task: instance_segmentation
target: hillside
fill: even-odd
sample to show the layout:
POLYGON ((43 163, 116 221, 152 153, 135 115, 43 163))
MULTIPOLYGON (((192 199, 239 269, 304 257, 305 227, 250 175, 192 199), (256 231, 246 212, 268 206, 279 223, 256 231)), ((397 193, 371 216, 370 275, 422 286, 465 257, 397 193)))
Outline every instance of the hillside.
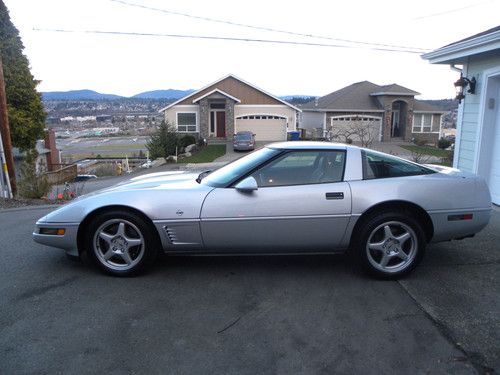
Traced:
POLYGON ((135 95, 130 98, 147 99, 178 99, 190 94, 196 90, 189 89, 191 90, 183 90, 170 89, 166 90, 156 90, 143 92, 135 95))
POLYGON ((117 95, 109 94, 105 94, 99 93, 92 90, 85 89, 81 90, 62 91, 46 92, 42 92, 42 99, 45 100, 107 100, 122 99, 123 97, 117 95))

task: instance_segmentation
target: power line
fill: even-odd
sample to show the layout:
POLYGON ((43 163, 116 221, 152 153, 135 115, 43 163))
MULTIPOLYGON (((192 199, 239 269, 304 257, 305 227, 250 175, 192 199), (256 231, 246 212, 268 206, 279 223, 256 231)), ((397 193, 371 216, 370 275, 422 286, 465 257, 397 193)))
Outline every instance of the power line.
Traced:
POLYGON ((211 22, 224 24, 241 27, 284 34, 318 39, 330 40, 340 42, 365 45, 368 46, 376 46, 397 49, 407 49, 411 51, 420 50, 420 53, 426 52, 431 50, 425 48, 386 44, 361 41, 347 39, 335 38, 327 36, 294 32, 293 31, 277 29, 240 23, 231 21, 200 16, 157 8, 135 3, 131 3, 121 0, 109 0, 109 1, 123 5, 140 8, 163 13, 211 22))
MULTIPOLYGON (((419 17, 413 18, 413 20, 419 20, 424 19, 441 16, 444 15, 461 11, 467 9, 473 8, 479 6, 492 2, 494 0, 489 0, 478 3, 472 4, 462 7, 448 10, 419 17)), ((112 1, 114 0, 109 0, 112 1)))
POLYGON ((342 45, 323 43, 301 42, 281 40, 258 39, 250 38, 238 38, 232 37, 212 36, 196 35, 174 34, 151 33, 139 32, 104 31, 102 30, 78 30, 56 29, 47 29, 33 28, 34 31, 69 33, 103 34, 111 35, 134 36, 167 37, 176 38, 193 39, 216 40, 226 41, 245 42, 266 43, 271 44, 294 45, 298 45, 318 47, 345 48, 352 49, 357 49, 362 48, 377 51, 421 54, 421 51, 411 50, 400 50, 388 48, 376 47, 365 47, 342 45))

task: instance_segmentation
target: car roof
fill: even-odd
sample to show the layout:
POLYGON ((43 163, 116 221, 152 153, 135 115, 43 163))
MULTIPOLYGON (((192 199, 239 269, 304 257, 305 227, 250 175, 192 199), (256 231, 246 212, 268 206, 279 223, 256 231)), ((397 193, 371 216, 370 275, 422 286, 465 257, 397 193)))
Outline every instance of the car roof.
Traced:
POLYGON ((287 142, 281 142, 273 143, 266 145, 266 147, 276 149, 286 149, 299 150, 308 149, 329 150, 333 149, 338 150, 346 150, 349 148, 358 148, 355 146, 349 146, 344 144, 338 143, 327 142, 311 141, 289 141, 287 142))
POLYGON ((252 135, 254 134, 250 131, 239 131, 235 134, 252 134, 252 135))

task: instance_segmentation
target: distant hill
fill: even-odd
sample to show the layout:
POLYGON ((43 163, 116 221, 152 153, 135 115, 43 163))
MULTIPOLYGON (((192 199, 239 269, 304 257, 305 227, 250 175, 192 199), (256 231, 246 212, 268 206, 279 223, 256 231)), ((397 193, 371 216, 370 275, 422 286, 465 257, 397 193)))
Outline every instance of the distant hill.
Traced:
POLYGON ((42 92, 42 99, 45 100, 107 100, 122 99, 123 97, 117 95, 109 94, 104 94, 100 93, 90 90, 85 89, 83 90, 59 91, 51 92, 42 92))
POLYGON ((196 91, 191 89, 189 90, 183 90, 169 89, 167 90, 158 90, 143 92, 135 95, 130 98, 149 99, 179 99, 196 91))
POLYGON ((282 96, 279 98, 293 105, 302 104, 304 104, 313 100, 317 98, 317 96, 301 95, 290 95, 286 96, 282 96))

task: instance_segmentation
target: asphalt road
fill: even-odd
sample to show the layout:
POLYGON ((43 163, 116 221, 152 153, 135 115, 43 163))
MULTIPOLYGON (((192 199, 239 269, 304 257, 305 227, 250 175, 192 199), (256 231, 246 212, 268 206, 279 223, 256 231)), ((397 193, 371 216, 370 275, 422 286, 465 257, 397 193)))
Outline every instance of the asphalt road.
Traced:
POLYGON ((400 282, 386 282, 370 280, 351 266, 344 257, 325 256, 307 257, 262 257, 198 258, 180 257, 163 259, 147 274, 139 277, 123 279, 104 276, 94 268, 67 260, 62 251, 33 243, 30 236, 35 220, 51 209, 0 211, 0 239, 2 259, 0 263, 0 374, 361 374, 471 374, 500 372, 500 212, 496 211, 488 228, 473 239, 430 246, 423 263, 411 276, 400 282))

